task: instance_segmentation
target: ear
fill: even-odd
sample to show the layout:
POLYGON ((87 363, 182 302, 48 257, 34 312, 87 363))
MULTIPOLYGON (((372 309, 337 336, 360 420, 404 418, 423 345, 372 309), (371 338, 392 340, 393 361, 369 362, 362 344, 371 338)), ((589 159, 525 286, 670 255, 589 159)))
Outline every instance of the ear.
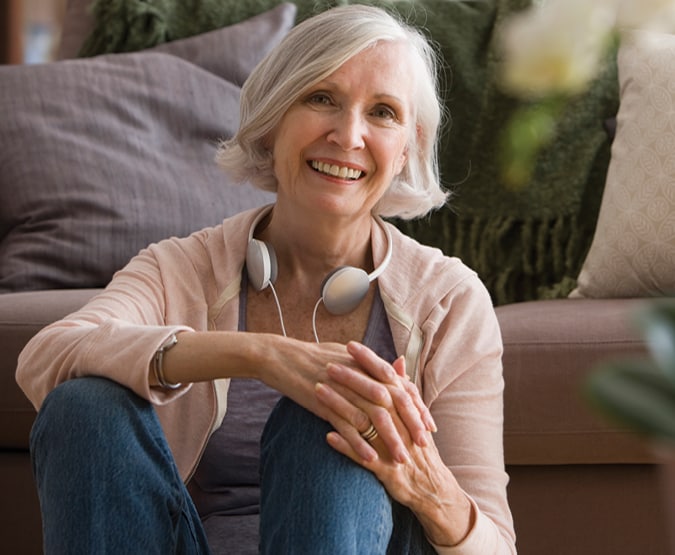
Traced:
POLYGON ((421 126, 418 123, 415 127, 415 135, 413 139, 411 132, 411 138, 401 154, 397 164, 397 171, 396 175, 398 175, 402 172, 409 160, 409 156, 411 148, 415 148, 419 150, 419 146, 424 137, 423 135, 421 126))
POLYGON ((398 176, 402 173, 408 162, 409 158, 409 154, 411 147, 412 141, 408 141, 404 147, 395 163, 395 170, 394 175, 398 176))
POLYGON ((409 146, 406 145, 397 162, 395 175, 401 174, 406 165, 408 161, 409 146))

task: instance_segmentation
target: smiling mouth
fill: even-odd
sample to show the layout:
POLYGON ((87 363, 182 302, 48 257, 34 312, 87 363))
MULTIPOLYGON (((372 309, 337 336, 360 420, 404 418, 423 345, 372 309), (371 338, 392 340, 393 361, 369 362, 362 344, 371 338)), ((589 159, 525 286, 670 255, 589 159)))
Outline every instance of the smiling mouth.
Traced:
POLYGON ((333 177, 337 177, 342 179, 357 180, 363 176, 365 172, 344 166, 334 165, 314 160, 310 162, 310 166, 316 171, 333 177))

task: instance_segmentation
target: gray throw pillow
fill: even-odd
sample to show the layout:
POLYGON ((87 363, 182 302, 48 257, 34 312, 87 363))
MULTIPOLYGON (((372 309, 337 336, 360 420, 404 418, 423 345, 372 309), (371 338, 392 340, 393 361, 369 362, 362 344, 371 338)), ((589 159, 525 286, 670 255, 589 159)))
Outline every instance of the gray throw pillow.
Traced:
POLYGON ((293 24, 296 8, 285 5, 246 22, 140 53, 111 55, 32 66, 0 66, 0 188, 0 292, 56 288, 97 287, 105 285, 116 271, 146 245, 170 236, 182 236, 211 225, 236 212, 271 201, 271 196, 247 185, 232 185, 213 160, 218 140, 232 136, 238 125, 240 84, 258 60, 277 43, 293 24))

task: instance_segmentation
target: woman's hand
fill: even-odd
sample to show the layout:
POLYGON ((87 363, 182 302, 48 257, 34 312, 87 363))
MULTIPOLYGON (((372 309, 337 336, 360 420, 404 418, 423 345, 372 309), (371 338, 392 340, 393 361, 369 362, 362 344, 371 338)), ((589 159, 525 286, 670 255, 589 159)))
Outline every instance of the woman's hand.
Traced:
POLYGON ((439 545, 453 545, 460 542, 472 527, 472 505, 441 458, 430 432, 436 429, 434 422, 417 389, 406 377, 404 361, 400 359, 389 365, 364 346, 353 343, 348 345, 348 350, 365 374, 359 370, 337 364, 328 365, 329 383, 317 385, 317 398, 336 415, 331 419, 337 431, 329 433, 326 439, 333 448, 374 473, 394 499, 407 506, 416 514, 431 541, 439 545), (361 436, 372 424, 377 429, 377 436, 368 442, 361 436))
MULTIPOLYGON (((428 408, 420 397, 417 387, 409 380, 406 370, 404 357, 400 357, 390 365, 375 354, 372 350, 357 342, 350 342, 347 346, 347 351, 352 355, 359 366, 370 376, 385 386, 398 413, 410 434, 418 445, 425 446, 427 441, 428 432, 436 432, 436 425, 428 408)), ((358 381, 359 375, 353 372, 341 372, 342 384, 357 393, 360 389, 352 387, 357 384, 351 381, 350 377, 358 381)), ((381 387, 375 386, 375 393, 386 405, 387 397, 381 387)), ((329 369, 329 374, 337 377, 340 370, 334 366, 329 369)), ((365 384, 367 389, 368 384, 366 379, 365 384)), ((376 403, 377 399, 371 399, 376 403)))
POLYGON ((429 432, 437 429, 428 409, 424 404, 416 387, 407 378, 404 359, 400 358, 390 365, 365 346, 351 341, 347 346, 347 351, 354 357, 356 368, 332 362, 327 369, 329 382, 317 384, 317 397, 336 415, 329 419, 336 429, 365 460, 372 460, 378 455, 362 436, 372 424, 394 459, 399 462, 405 462, 408 458, 407 449, 394 422, 393 415, 397 415, 405 426, 407 433, 420 446, 426 446, 430 440, 429 432))
POLYGON ((392 498, 411 509, 422 525, 429 540, 436 545, 451 546, 459 544, 468 534, 472 528, 475 520, 472 504, 457 482, 451 471, 443 462, 431 436, 426 446, 422 447, 413 442, 407 434, 401 421, 397 420, 398 428, 408 450, 408 459, 404 464, 394 460, 382 438, 378 436, 371 441, 371 446, 378 452, 378 457, 372 460, 363 460, 349 442, 339 432, 330 432, 327 436, 328 443, 336 450, 375 474, 392 498))
POLYGON ((250 372, 254 372, 253 376, 273 388, 323 419, 330 421, 332 414, 325 406, 318 401, 315 392, 316 383, 328 381, 327 369, 330 364, 336 363, 344 367, 355 368, 357 363, 343 344, 326 342, 317 344, 271 334, 251 334, 250 340, 255 342, 254 346, 248 350, 255 352, 255 356, 248 357, 254 361, 250 366, 250 372))

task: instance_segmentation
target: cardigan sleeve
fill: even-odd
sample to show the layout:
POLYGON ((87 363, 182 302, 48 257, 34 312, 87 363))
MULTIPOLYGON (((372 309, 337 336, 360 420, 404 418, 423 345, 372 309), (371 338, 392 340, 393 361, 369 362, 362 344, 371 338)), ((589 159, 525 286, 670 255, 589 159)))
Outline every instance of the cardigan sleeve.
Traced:
POLYGON ((497 319, 488 293, 478 278, 472 274, 459 283, 437 304, 423 326, 426 341, 421 383, 424 400, 428 404, 439 430, 434 437, 441 456, 474 504, 477 517, 473 529, 460 545, 452 547, 437 547, 437 552, 445 554, 515 554, 515 536, 506 491, 508 479, 504 466, 503 441, 503 408, 502 341, 497 319))
POLYGON ((165 320, 166 300, 171 293, 166 290, 160 265, 153 251, 162 248, 160 243, 142 251, 117 273, 103 292, 96 296, 81 309, 46 327, 30 340, 19 356, 16 377, 18 383, 35 408, 39 409, 47 394, 61 382, 82 376, 96 376, 105 377, 128 387, 142 397, 156 404, 163 404, 185 393, 190 388, 189 383, 174 391, 149 386, 148 369, 155 352, 173 333, 192 330, 188 325, 167 325, 165 320))

